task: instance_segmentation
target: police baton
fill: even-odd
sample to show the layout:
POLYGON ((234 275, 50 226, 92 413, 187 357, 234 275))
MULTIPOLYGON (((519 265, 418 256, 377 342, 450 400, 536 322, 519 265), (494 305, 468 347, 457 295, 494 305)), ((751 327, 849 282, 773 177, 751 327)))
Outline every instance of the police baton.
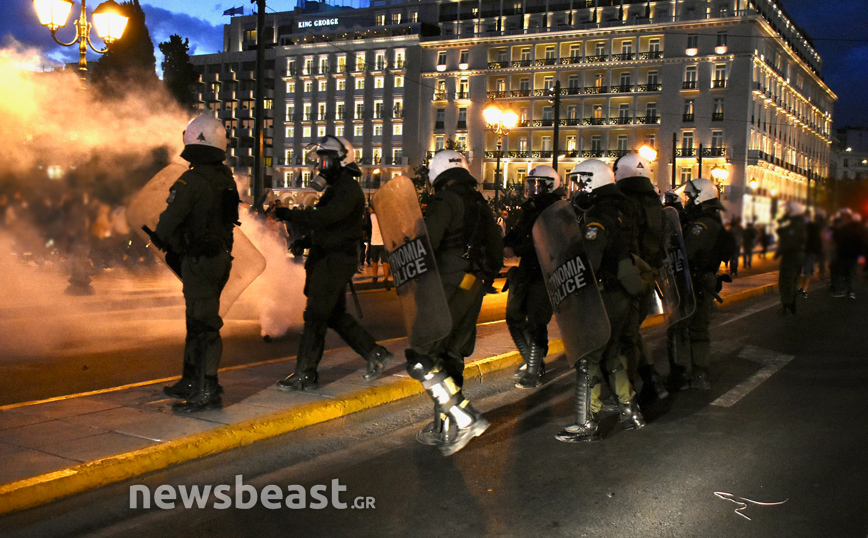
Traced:
POLYGON ((351 280, 349 283, 349 289, 352 296, 357 313, 359 318, 362 319, 363 317, 363 313, 357 295, 354 285, 351 280))
MULTIPOLYGON (((717 302, 722 304, 724 301, 714 290, 710 288, 706 282, 700 278, 698 280, 701 285, 706 291, 710 293, 717 302)), ((731 282, 731 278, 729 281, 731 282)))

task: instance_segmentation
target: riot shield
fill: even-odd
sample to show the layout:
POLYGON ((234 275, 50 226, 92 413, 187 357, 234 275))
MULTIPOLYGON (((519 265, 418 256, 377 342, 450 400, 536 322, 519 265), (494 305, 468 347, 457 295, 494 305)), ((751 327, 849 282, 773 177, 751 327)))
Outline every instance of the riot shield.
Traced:
POLYGON ((401 301, 405 323, 411 346, 419 346, 442 339, 452 331, 452 320, 439 273, 437 269, 433 250, 430 243, 414 185, 410 179, 404 176, 397 176, 380 187, 373 197, 373 202, 395 284, 397 293, 401 301))
MULTIPOLYGON (((178 163, 172 163, 155 175, 133 198, 127 208, 126 213, 128 224, 146 242, 151 240, 143 230, 142 225, 155 230, 160 215, 166 207, 170 188, 189 167, 178 163)), ((240 295, 265 269, 266 261, 264 257, 242 231, 235 226, 234 237, 232 269, 228 281, 221 294, 219 315, 224 316, 240 295)), ((173 259, 172 253, 168 255, 154 248, 156 256, 167 265, 180 280, 179 261, 173 259)))
POLYGON ((661 278, 667 305, 668 318, 666 323, 670 326, 692 315, 696 308, 696 303, 678 212, 675 208, 667 207, 664 210, 664 247, 666 255, 661 278))
POLYGON ((605 345, 609 340, 610 326, 603 301, 585 249, 575 213, 568 201, 558 201, 543 211, 535 221, 533 229, 534 244, 542 268, 546 286, 563 340, 568 360, 571 366, 588 353, 605 345))

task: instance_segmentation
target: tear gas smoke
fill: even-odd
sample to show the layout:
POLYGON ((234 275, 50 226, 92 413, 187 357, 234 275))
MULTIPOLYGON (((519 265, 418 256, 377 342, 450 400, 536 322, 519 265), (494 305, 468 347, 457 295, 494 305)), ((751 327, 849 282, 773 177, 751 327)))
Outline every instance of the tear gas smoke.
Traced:
POLYGON ((303 290, 305 275, 302 265, 294 263, 287 255, 287 245, 284 230, 282 221, 263 221, 244 211, 241 216, 242 230, 260 251, 266 259, 267 264, 265 270, 240 297, 256 302, 258 308, 262 336, 280 337, 286 334, 292 326, 300 327, 302 323, 302 316, 305 305, 303 290))

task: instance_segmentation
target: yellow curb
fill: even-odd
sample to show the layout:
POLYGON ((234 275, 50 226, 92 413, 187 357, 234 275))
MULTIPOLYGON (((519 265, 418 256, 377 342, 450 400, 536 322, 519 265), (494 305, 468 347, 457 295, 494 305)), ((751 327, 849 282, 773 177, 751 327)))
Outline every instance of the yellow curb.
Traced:
MULTIPOLYGON (((150 447, 69 467, 55 472, 0 485, 0 515, 23 510, 102 486, 118 482, 184 462, 240 447, 361 411, 424 393, 420 383, 412 379, 401 379, 391 383, 363 389, 334 400, 319 401, 235 424, 227 425, 150 447)), ((521 362, 519 352, 513 351, 473 361, 465 371, 465 380, 477 379, 521 362)), ((724 298, 728 303, 737 302, 758 295, 770 294, 777 289, 777 284, 769 284, 758 288, 737 293, 724 298)), ((549 342, 549 356, 564 353, 563 339, 556 339, 549 342)), ((643 327, 659 325, 663 322, 663 316, 653 316, 644 322, 643 327)))
POLYGON ((778 283, 770 283, 759 287, 746 290, 723 297, 725 303, 716 305, 721 309, 727 308, 734 303, 742 301, 752 297, 763 295, 769 295, 778 291, 778 283))

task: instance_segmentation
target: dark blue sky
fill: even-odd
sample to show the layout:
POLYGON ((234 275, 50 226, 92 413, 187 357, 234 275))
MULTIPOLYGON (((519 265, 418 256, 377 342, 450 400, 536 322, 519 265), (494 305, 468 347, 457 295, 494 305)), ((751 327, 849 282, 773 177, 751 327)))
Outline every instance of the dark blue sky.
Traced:
MULTIPOLYGON (((839 98, 834 113, 835 126, 854 125, 868 128, 868 103, 865 98, 868 82, 868 5, 865 0, 780 0, 795 22, 803 28, 812 39, 823 60, 822 76, 839 98)), ((239 5, 245 7, 245 13, 252 13, 249 0, 213 0, 197 1, 140 0, 146 14, 146 19, 155 47, 174 33, 190 40, 191 54, 218 53, 222 45, 222 24, 229 21, 229 17, 222 17, 223 10, 239 5)), ((48 31, 39 25, 30 0, 3 0, 3 15, 0 19, 0 46, 9 47, 15 41, 25 46, 37 48, 50 58, 63 61, 76 61, 78 52, 75 47, 62 48, 54 43, 48 31)), ((294 0, 269 0, 269 8, 278 11, 291 9, 294 0)), ((71 40, 69 27, 59 32, 62 39, 71 40)), ((160 64, 159 50, 155 50, 160 64)))

